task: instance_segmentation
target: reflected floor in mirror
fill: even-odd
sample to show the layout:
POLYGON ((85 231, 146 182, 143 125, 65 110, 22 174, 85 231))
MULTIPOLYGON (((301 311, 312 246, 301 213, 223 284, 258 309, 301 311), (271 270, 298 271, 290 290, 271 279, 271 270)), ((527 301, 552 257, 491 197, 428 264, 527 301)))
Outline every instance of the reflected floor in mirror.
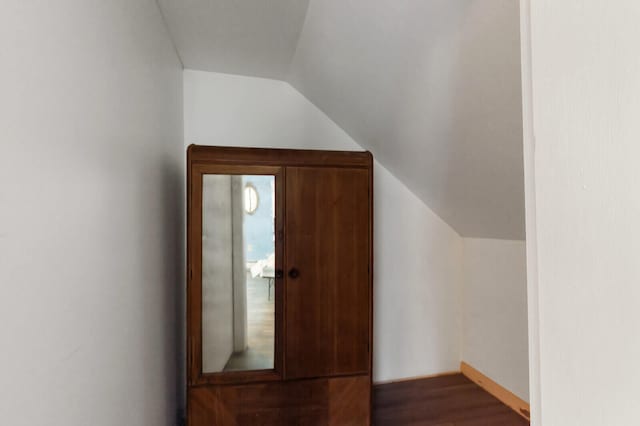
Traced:
POLYGON ((275 309, 274 300, 275 286, 271 285, 271 292, 269 296, 269 279, 259 277, 253 277, 247 272, 247 301, 248 309, 251 314, 248 321, 248 349, 243 352, 234 353, 224 367, 224 371, 272 369, 274 365, 274 349, 275 309))

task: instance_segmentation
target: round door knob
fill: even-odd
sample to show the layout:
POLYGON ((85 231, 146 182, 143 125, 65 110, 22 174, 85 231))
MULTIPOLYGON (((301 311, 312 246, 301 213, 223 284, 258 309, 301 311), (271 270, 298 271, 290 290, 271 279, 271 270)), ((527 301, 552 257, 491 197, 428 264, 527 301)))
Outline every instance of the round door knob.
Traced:
POLYGON ((300 274, 299 270, 295 268, 291 268, 288 273, 288 276, 293 279, 297 278, 300 274))

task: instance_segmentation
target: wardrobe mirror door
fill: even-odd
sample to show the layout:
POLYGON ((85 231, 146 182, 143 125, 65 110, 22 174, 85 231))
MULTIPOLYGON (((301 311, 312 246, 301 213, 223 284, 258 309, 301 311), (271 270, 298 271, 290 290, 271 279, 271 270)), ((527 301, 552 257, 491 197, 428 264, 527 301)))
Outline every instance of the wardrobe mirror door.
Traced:
POLYGON ((275 246, 275 175, 264 175, 203 174, 202 180, 202 372, 207 373, 252 370, 266 370, 274 368, 276 253, 275 246))

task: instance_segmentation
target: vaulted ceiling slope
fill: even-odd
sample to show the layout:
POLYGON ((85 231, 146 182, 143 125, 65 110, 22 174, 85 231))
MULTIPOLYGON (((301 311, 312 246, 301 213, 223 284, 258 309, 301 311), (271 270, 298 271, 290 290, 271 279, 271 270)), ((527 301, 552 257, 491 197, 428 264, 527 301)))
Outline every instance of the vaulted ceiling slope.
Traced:
POLYGON ((300 6, 294 14, 285 11, 284 0, 264 2, 244 0, 192 0, 185 2, 160 0, 163 10, 187 68, 285 79, 315 104, 365 148, 371 150, 381 163, 464 237, 524 239, 524 206, 518 1, 509 0, 311 0, 304 6, 306 17, 300 17, 300 6), (299 26, 296 49, 290 48, 293 29, 280 45, 275 36, 275 24, 287 19, 290 28, 299 26), (259 42, 273 46, 281 46, 240 61, 236 58, 254 54, 247 46, 259 42), (202 17, 197 25, 187 24, 183 15, 202 17), (240 3, 244 13, 237 13, 240 3), (277 19, 271 14, 282 13, 277 19))
POLYGON ((359 143, 373 152, 378 160, 463 236, 524 239, 524 201, 522 144, 519 21, 518 1, 510 0, 312 0, 291 69, 290 82, 343 128, 359 143))
POLYGON ((285 79, 291 62, 304 21, 309 0, 157 0, 162 11, 184 66, 191 69, 255 76, 277 79, 285 79))

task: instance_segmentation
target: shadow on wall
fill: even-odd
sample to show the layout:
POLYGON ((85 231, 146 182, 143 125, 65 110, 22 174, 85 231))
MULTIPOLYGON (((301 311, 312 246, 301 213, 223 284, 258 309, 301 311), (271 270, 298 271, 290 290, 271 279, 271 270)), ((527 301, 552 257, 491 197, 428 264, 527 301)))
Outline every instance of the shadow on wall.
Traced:
MULTIPOLYGON (((174 407, 174 413, 168 413, 172 416, 177 415, 176 424, 183 425, 186 403, 185 373, 186 367, 185 353, 186 325, 185 321, 186 315, 186 261, 185 257, 186 237, 185 233, 186 225, 185 193, 186 179, 185 168, 179 165, 174 161, 167 160, 164 164, 162 178, 162 186, 163 190, 161 211, 164 234, 158 236, 157 242, 163 245, 164 280, 162 286, 165 314, 161 317, 164 324, 165 337, 163 340, 167 346, 164 351, 165 357, 163 361, 166 365, 165 371, 174 373, 166 375, 166 389, 174 389, 166 394, 171 400, 166 401, 167 407, 174 407)), ((157 357, 159 354, 149 354, 150 357, 157 357)))
MULTIPOLYGON (((456 141, 451 154, 453 161, 464 166, 457 169, 457 173, 468 173, 464 180, 470 184, 462 187, 453 183, 458 177, 450 173, 443 190, 449 192, 456 198, 474 200, 474 213, 481 217, 485 235, 457 230, 466 236, 490 236, 497 238, 525 240, 522 101, 520 51, 519 2, 504 1, 496 2, 492 8, 480 1, 474 1, 466 7, 461 26, 464 30, 457 42, 452 91, 452 115, 456 118, 451 128, 451 138, 456 141), (491 207, 497 202, 504 211, 498 222, 490 218, 494 215, 491 207)), ((463 213, 459 211, 451 211, 454 222, 462 219, 455 217, 463 213)))
POLYGON ((490 5, 483 2, 473 1, 460 4, 458 8, 449 10, 445 27, 434 26, 415 59, 413 66, 403 80, 405 84, 399 87, 392 120, 393 124, 386 137, 396 143, 380 145, 380 154, 389 170, 408 186, 463 236, 490 236, 494 238, 524 239, 524 177, 523 173, 519 22, 519 2, 494 2, 490 5), (407 174, 426 168, 433 181, 438 180, 440 184, 430 198, 418 184, 420 176, 407 174), (468 209, 460 209, 457 200, 465 200, 467 206, 472 205, 475 217, 473 229, 468 229, 468 209), (499 200, 505 210, 496 222, 492 203, 486 200, 499 200), (432 144, 430 157, 424 157, 424 143, 432 144), (416 135, 429 136, 425 142, 416 140, 416 135), (450 141, 445 145, 437 144, 438 140, 450 141), (386 151, 393 148, 393 156, 386 151))

